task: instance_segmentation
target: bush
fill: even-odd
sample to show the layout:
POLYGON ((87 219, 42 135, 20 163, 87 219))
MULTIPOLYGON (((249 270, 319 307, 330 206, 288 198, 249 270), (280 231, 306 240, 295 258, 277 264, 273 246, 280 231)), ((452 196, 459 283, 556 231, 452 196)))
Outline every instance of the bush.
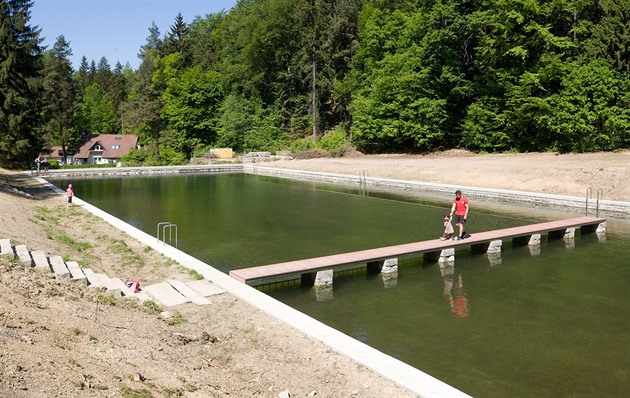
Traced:
POLYGON ((312 148, 314 149, 310 149, 302 151, 296 152, 293 154, 293 158, 298 159, 308 159, 326 157, 328 152, 323 149, 317 148, 312 148))

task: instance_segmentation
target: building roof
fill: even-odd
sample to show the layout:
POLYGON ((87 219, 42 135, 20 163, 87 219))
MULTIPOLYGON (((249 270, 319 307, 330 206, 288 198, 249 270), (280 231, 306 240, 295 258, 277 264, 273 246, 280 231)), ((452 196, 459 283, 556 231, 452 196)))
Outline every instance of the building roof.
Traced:
POLYGON ((127 134, 102 134, 98 135, 85 135, 79 145, 78 151, 74 154, 74 158, 80 158, 87 159, 91 152, 95 151, 95 147, 99 144, 102 149, 101 157, 109 159, 118 159, 129 152, 132 149, 136 148, 138 143, 138 136, 127 134))

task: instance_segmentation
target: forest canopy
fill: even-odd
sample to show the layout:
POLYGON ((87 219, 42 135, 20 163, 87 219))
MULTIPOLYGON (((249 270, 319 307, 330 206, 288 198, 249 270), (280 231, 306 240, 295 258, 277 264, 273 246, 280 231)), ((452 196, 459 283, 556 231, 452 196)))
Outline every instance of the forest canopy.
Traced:
POLYGON ((139 45, 140 64, 137 70, 102 59, 96 61, 83 58, 77 70, 71 66, 72 45, 60 35, 52 48, 42 48, 39 28, 30 26, 30 0, 0 0, 0 167, 22 167, 50 146, 74 147, 85 134, 138 134, 141 146, 131 157, 136 164, 178 164, 213 147, 231 147, 237 152, 352 147, 367 153, 405 152, 424 153, 459 147, 479 152, 528 151, 590 152, 630 148, 630 0, 431 0, 239 0, 232 9, 185 21, 180 13, 164 35, 154 24, 149 27, 146 42, 139 45))

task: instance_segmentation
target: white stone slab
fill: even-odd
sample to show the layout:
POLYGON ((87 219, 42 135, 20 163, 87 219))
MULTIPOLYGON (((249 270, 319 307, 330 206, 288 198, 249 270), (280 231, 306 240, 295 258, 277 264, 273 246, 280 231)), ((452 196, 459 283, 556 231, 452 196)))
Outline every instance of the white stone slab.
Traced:
POLYGON ((125 290, 131 291, 130 290, 120 278, 115 278, 117 277, 112 278, 106 277, 103 281, 108 292, 110 292, 114 293, 118 292, 119 296, 123 294, 122 291, 125 290))
POLYGON ((25 264, 32 265, 32 259, 26 245, 18 245, 14 247, 16 248, 15 249, 18 257, 21 262, 25 264))
POLYGON ((86 272, 88 270, 84 270, 88 283, 89 286, 92 287, 98 288, 105 287, 105 283, 102 279, 103 275, 105 277, 107 276, 104 274, 96 273, 92 271, 86 272))
POLYGON ((168 307, 172 306, 186 303, 190 301, 190 300, 175 290, 168 282, 162 282, 157 284, 151 285, 144 288, 143 291, 148 294, 152 297, 160 304, 168 307))
POLYGON ((211 304, 210 300, 201 295, 181 281, 177 280, 168 280, 168 283, 174 288, 181 294, 192 301, 192 303, 199 305, 206 305, 211 304))
POLYGON ((14 257, 15 255, 13 251, 13 250, 10 239, 0 239, 0 255, 3 256, 7 256, 14 257))
POLYGON ((62 277, 69 277, 70 275, 69 271, 66 266, 65 262, 61 256, 52 256, 49 258, 52 269, 55 275, 62 277))
POLYGON ((186 283, 186 285, 201 295, 205 297, 222 293, 226 292, 224 289, 213 283, 206 280, 197 280, 186 283))
POLYGON ((48 258, 45 252, 41 250, 37 250, 35 251, 31 251, 31 255, 34 265, 35 269, 50 272, 51 268, 49 264, 48 258))
POLYGON ((71 280, 85 280, 86 276, 85 274, 77 262, 73 261, 67 261, 66 265, 70 273, 70 276, 71 280))

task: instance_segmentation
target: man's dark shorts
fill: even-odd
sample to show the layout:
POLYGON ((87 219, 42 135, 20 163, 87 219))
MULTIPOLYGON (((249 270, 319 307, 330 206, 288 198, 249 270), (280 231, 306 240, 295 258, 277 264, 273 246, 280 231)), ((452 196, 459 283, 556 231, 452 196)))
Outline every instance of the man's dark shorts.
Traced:
POLYGON ((455 224, 463 224, 466 222, 466 218, 465 220, 464 215, 456 215, 456 219, 455 224))

